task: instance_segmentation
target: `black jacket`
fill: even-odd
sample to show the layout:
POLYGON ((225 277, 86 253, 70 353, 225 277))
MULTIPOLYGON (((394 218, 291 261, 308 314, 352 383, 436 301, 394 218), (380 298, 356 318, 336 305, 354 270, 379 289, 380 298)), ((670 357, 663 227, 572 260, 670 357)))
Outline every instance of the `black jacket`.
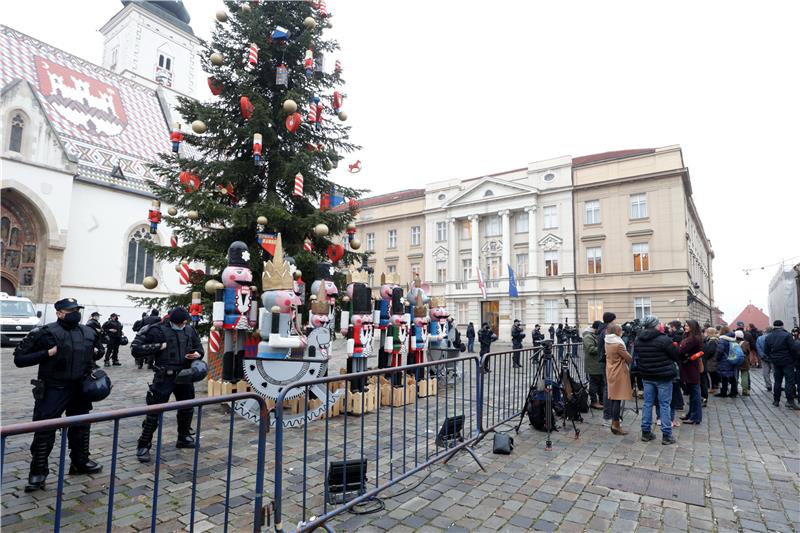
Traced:
POLYGON ((160 323, 142 327, 131 344, 131 353, 136 358, 145 358, 152 359, 154 366, 158 369, 167 369, 176 370, 187 368, 191 365, 192 360, 186 359, 185 355, 196 351, 204 356, 204 349, 196 331, 191 325, 186 325, 184 329, 180 331, 173 330, 169 324, 160 323), (167 343, 166 349, 161 350, 162 343, 167 343))
POLYGON ((102 327, 100 323, 97 319, 91 318, 86 322, 86 325, 94 330, 98 333, 98 335, 102 337, 103 333, 103 331, 102 327))
POLYGON ((488 329, 484 329, 482 328, 479 332, 478 336, 478 340, 480 344, 482 349, 486 349, 488 351, 492 342, 496 341, 497 337, 490 328, 488 329))
POLYGON ((792 348, 793 340, 791 334, 783 328, 775 328, 766 338, 764 345, 764 352, 769 358, 772 364, 780 366, 789 365, 794 363, 794 358, 792 354, 792 348))
POLYGON ((677 355, 677 350, 671 338, 655 329, 643 329, 637 336, 635 342, 635 353, 638 372, 644 380, 657 381, 671 381, 677 377, 676 367, 677 355))
POLYGON ((103 324, 102 328, 108 337, 112 341, 119 341, 122 335, 123 325, 117 320, 108 320, 103 324))
POLYGON ((512 326, 511 334, 512 342, 512 349, 521 349, 523 341, 526 335, 525 334, 520 326, 512 326))
POLYGON ((606 357, 605 356, 605 336, 608 325, 607 323, 602 323, 597 332, 597 345, 599 362, 600 362, 602 366, 605 366, 606 357))
POLYGON ((471 323, 467 328, 466 333, 466 337, 469 339, 474 339, 475 337, 475 331, 474 327, 471 323))
POLYGON ((79 382, 92 370, 94 362, 103 357, 105 351, 99 335, 90 327, 80 324, 70 327, 60 322, 55 322, 36 328, 30 332, 16 348, 14 352, 14 363, 19 368, 39 365, 38 378, 53 386, 71 385, 79 382), (57 353, 52 357, 48 355, 48 349, 58 345, 57 353))

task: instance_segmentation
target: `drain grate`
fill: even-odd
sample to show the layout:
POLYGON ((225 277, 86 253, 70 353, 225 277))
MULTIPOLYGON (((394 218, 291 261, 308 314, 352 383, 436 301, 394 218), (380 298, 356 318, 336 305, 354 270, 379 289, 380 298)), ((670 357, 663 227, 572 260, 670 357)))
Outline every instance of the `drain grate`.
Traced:
POLYGON ((658 498, 678 501, 689 504, 701 506, 705 505, 705 479, 663 473, 634 467, 612 464, 605 464, 593 484, 609 488, 658 498))

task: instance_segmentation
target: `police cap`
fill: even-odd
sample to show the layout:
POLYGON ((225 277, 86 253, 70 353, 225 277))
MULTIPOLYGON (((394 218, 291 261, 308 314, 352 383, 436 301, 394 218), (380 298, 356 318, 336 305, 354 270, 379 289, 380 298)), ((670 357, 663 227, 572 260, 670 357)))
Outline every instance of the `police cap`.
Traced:
POLYGON ((54 304, 56 311, 67 310, 80 309, 84 308, 78 303, 76 299, 72 298, 65 298, 58 301, 54 304))

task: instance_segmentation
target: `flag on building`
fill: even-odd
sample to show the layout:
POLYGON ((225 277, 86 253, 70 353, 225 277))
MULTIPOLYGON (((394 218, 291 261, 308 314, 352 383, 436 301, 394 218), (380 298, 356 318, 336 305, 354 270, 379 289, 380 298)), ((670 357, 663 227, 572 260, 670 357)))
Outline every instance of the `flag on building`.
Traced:
POLYGON ((518 291, 514 272, 511 266, 507 264, 509 275, 509 296, 513 298, 518 297, 518 291))
POLYGON ((481 292, 483 299, 487 298, 486 297, 486 287, 484 281, 482 272, 479 267, 476 267, 478 286, 481 292))

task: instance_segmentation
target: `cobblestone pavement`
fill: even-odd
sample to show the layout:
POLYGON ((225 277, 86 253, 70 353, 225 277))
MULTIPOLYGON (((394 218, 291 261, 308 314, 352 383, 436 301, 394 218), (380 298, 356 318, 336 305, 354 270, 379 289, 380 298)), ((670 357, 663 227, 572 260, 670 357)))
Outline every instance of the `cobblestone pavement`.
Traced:
MULTIPOLYGON (((382 494, 385 510, 369 515, 342 514, 331 523, 337 531, 621 531, 800 531, 800 488, 798 444, 800 437, 800 417, 783 406, 774 408, 758 372, 752 372, 752 396, 735 399, 711 398, 702 425, 676 428, 677 446, 662 446, 659 440, 643 444, 638 438, 640 418, 630 411, 622 424, 632 432, 624 437, 613 436, 601 423, 600 414, 586 416, 577 442, 569 430, 554 434, 552 451, 544 451, 545 435, 524 424, 511 456, 492 455, 490 437, 475 448, 487 471, 483 473, 467 454, 459 454, 446 465, 439 464, 408 479, 409 485, 420 485, 400 495, 405 486, 390 488, 382 494), (704 505, 698 506, 605 487, 595 482, 608 463, 702 479, 705 489, 704 505)), ((48 492, 22 493, 27 474, 30 436, 8 438, 2 483, 2 527, 4 531, 40 531, 52 526, 58 449, 52 454, 48 492)), ((219 406, 204 410, 197 490, 196 531, 217 530, 224 520, 228 431, 228 417, 219 406)), ((149 529, 154 466, 138 464, 134 453, 141 420, 121 421, 114 510, 114 531, 149 529)), ((112 423, 94 425, 92 432, 92 456, 105 467, 100 476, 66 476, 63 521, 64 531, 103 530, 108 496, 112 423)), ((183 531, 188 529, 193 453, 174 449, 175 431, 174 415, 166 415, 157 518, 159 531, 183 531)), ((230 523, 232 532, 251 529, 257 433, 252 425, 236 417, 230 488, 230 523)), ((0 351, 2 378, 1 415, 3 424, 29 420, 32 401, 29 382, 35 370, 14 368, 10 348, 0 351)), ((150 373, 135 369, 127 351, 120 355, 125 366, 109 369, 115 386, 111 397, 95 407, 104 410, 142 404, 150 373)), ((295 504, 300 490, 288 475, 285 485, 284 528, 300 519, 295 504)), ((286 437, 286 464, 302 466, 302 430, 289 430, 286 437)), ((273 498, 274 432, 267 439, 266 500, 273 498)), ((362 418, 340 417, 330 420, 331 431, 339 431, 345 419, 357 427, 362 418)), ((315 422, 309 434, 315 445, 321 441, 323 422, 315 422)), ((320 500, 319 480, 308 486, 309 500, 320 500)), ((309 444, 309 461, 321 462, 322 451, 309 444)), ((363 419, 369 427, 381 427, 372 413, 363 419)), ((336 370, 344 361, 340 354, 331 366, 336 370)), ((205 385, 198 385, 198 396, 205 394, 205 385)), ((371 430, 370 439, 380 432, 371 430)))

